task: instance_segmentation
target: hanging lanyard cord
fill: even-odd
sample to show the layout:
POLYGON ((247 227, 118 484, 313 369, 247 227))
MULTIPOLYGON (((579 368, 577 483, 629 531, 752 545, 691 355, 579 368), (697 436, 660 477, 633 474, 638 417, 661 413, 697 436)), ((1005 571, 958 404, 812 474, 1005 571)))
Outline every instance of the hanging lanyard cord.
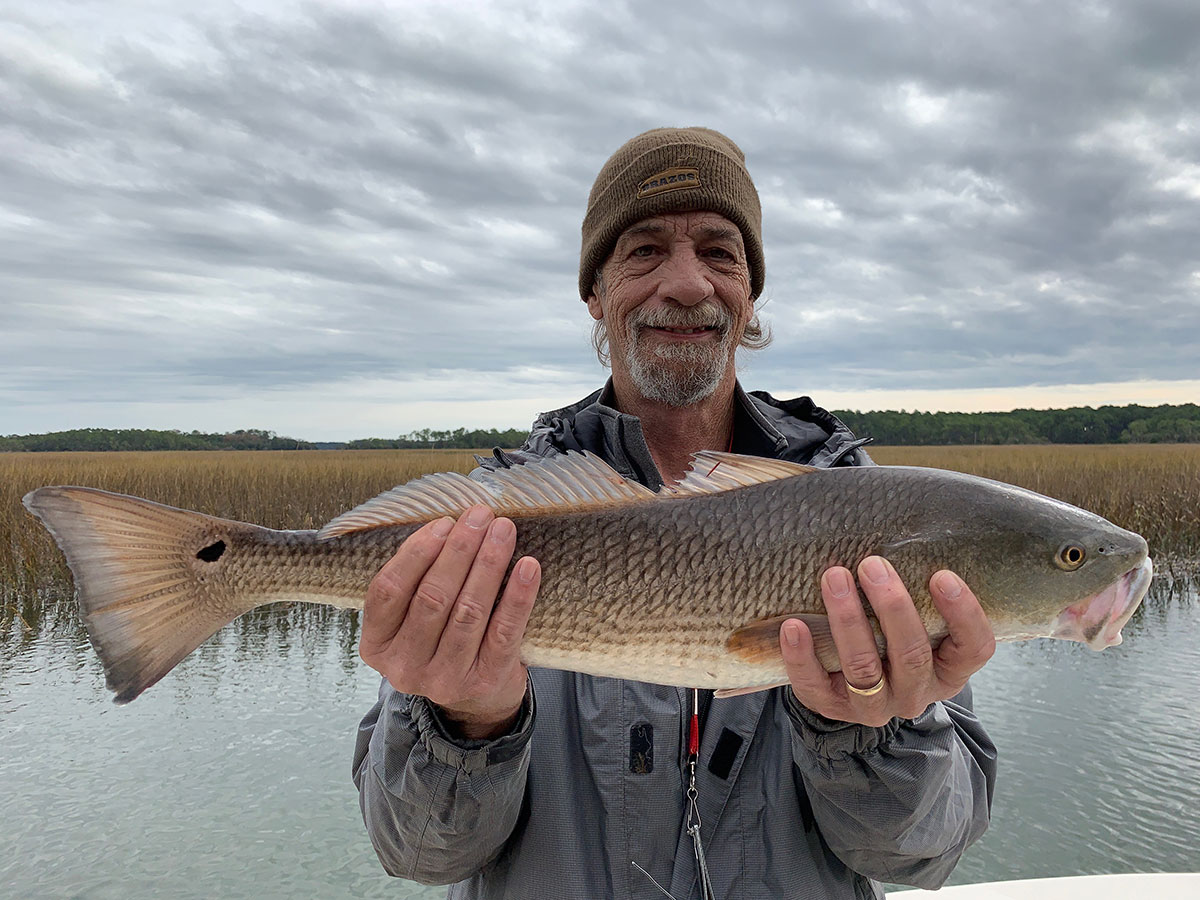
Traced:
POLYGON ((696 768, 699 750, 699 689, 692 688, 692 710, 689 732, 687 807, 686 830, 692 838, 697 867, 701 900, 713 900, 714 895, 701 838, 702 821, 697 802, 696 768))

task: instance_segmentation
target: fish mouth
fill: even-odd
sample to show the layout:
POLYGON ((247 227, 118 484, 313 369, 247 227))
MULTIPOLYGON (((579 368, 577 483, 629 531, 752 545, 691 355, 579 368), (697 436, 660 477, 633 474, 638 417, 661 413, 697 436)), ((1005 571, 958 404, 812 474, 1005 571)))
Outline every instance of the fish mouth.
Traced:
POLYGON ((1152 559, 1146 558, 1142 563, 1128 571, 1105 589, 1066 608, 1053 622, 1051 638, 1079 641, 1096 651, 1120 644, 1122 640, 1121 630, 1140 604, 1147 591, 1153 575, 1152 559))

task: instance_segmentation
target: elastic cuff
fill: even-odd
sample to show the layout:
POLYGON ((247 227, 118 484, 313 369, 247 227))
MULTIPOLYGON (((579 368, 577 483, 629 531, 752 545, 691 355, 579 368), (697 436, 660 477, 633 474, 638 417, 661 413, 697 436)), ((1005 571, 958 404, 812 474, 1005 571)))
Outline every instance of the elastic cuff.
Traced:
POLYGON ((850 754, 865 754, 875 751, 892 740, 905 720, 894 718, 881 728, 829 719, 808 709, 802 705, 791 690, 787 689, 785 693, 785 706, 792 721, 795 734, 806 747, 815 754, 829 758, 850 754))
POLYGON ((507 733, 492 739, 466 739, 453 736, 446 720, 436 705, 424 697, 412 696, 409 715, 416 727, 419 738, 434 759, 467 773, 478 771, 488 766, 507 762, 520 754, 528 743, 532 735, 535 707, 532 683, 527 680, 526 692, 515 722, 507 733))

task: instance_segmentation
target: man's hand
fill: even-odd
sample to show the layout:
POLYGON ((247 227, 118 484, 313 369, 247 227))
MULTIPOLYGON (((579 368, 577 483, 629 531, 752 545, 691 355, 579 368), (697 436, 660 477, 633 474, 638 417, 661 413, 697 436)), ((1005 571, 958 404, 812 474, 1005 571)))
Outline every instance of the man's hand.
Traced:
POLYGON ((894 717, 917 718, 932 702, 953 698, 994 653, 995 641, 991 627, 975 596, 956 575, 942 569, 930 580, 930 593, 939 612, 947 622, 949 634, 934 651, 909 594, 892 565, 880 557, 869 557, 858 566, 859 581, 887 641, 886 663, 879 656, 876 641, 849 569, 831 566, 822 576, 822 592, 843 671, 829 674, 814 654, 811 632, 802 622, 790 618, 781 628, 780 646, 795 697, 806 707, 828 718, 872 726, 882 726, 894 717), (846 689, 848 684, 865 691, 881 683, 883 688, 867 697, 846 689))
POLYGON ((501 597, 500 587, 515 548, 517 530, 510 519, 496 518, 488 508, 476 505, 455 521, 447 517, 430 523, 410 536, 374 578, 367 592, 359 656, 401 692, 424 696, 441 708, 463 737, 481 739, 501 735, 516 721, 526 688, 526 668, 519 658, 520 645, 540 583, 540 565, 528 556, 518 561, 501 597))

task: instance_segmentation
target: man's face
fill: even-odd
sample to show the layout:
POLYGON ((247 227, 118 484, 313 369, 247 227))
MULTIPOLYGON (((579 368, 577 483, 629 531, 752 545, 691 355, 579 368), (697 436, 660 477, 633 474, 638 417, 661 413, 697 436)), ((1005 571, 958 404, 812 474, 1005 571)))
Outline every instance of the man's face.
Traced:
POLYGON ((708 397, 734 368, 734 354, 753 312, 749 271, 742 235, 735 224, 715 212, 671 213, 639 221, 624 231, 600 271, 602 286, 587 301, 592 317, 606 321, 614 374, 624 373, 645 398, 681 407, 708 397))

